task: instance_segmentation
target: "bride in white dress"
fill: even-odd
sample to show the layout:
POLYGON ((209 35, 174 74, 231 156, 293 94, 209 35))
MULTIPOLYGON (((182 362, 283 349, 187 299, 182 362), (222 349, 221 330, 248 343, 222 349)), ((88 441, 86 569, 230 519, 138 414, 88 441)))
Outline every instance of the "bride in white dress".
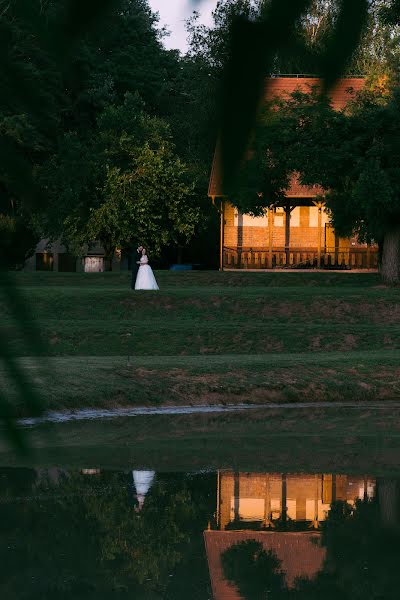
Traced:
POLYGON ((159 290, 156 280, 153 273, 152 269, 148 263, 148 258, 147 253, 145 247, 142 250, 142 256, 139 262, 139 268, 135 284, 135 290, 159 290))

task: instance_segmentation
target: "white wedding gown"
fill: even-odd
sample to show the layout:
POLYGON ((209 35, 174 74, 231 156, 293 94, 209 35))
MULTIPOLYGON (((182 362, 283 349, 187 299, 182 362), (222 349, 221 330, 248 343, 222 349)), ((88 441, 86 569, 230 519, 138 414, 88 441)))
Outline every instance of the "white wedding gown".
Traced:
POLYGON ((152 270, 148 263, 148 259, 147 255, 143 255, 140 260, 140 264, 135 284, 135 290, 159 290, 157 283, 152 270))

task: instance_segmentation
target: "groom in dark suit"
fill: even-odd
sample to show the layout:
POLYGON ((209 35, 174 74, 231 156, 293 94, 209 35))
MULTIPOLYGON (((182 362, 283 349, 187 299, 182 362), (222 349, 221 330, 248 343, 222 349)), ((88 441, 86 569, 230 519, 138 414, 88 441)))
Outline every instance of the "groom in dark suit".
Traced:
POLYGON ((131 287, 134 291, 135 287, 135 284, 139 268, 139 262, 142 256, 142 254, 143 246, 138 246, 135 250, 134 246, 132 249, 131 260, 132 274, 131 287))

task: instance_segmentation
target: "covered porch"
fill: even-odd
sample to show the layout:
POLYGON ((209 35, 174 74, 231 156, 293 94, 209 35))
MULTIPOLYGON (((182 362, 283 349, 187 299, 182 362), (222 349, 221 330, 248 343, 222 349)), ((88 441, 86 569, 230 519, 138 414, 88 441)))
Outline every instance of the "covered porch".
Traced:
POLYGON ((341 238, 336 235, 326 211, 325 203, 315 198, 288 197, 283 202, 265 209, 264 215, 255 217, 242 214, 226 199, 221 199, 219 205, 221 220, 220 245, 220 269, 253 269, 257 270, 280 269, 322 269, 345 270, 374 270, 378 268, 378 249, 376 245, 362 244, 355 238, 341 238))

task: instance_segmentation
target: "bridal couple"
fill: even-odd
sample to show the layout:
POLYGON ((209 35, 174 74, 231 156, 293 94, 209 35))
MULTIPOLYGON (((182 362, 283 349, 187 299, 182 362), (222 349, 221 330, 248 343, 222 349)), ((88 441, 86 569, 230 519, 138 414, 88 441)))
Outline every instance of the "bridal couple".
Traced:
POLYGON ((132 289, 139 290, 159 290, 158 286, 151 267, 150 267, 146 250, 143 246, 139 246, 132 257, 132 289))

